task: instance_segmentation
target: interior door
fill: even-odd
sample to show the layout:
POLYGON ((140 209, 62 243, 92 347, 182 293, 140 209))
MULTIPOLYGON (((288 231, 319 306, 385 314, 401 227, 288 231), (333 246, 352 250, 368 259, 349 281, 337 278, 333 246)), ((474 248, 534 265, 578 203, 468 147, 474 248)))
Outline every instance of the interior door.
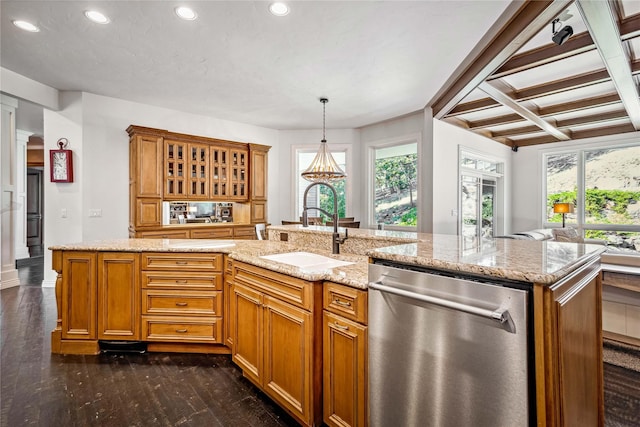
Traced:
POLYGON ((27 168, 27 181, 26 222, 27 244, 31 256, 38 256, 43 254, 42 245, 43 243, 42 238, 43 198, 42 183, 43 175, 42 170, 33 168, 27 168))
POLYGON ((480 238, 485 237, 493 237, 496 233, 496 223, 495 219, 497 190, 497 183, 495 179, 490 177, 477 176, 472 174, 463 174, 461 177, 461 233, 466 243, 477 243, 480 238))

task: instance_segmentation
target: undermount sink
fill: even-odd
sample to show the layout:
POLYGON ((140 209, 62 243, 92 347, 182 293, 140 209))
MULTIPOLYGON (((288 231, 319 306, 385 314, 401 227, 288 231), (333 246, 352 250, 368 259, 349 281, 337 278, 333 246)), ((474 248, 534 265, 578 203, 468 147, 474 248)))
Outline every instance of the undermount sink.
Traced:
POLYGON ((288 253, 284 253, 271 255, 261 256, 261 258, 297 267, 305 271, 322 271, 338 267, 355 264, 352 262, 343 261, 320 255, 306 252, 292 252, 288 253))
POLYGON ((215 248, 232 247, 236 245, 233 241, 229 241, 219 240, 221 241, 209 242, 188 241, 176 243, 172 243, 168 245, 171 248, 189 249, 190 248, 215 248))

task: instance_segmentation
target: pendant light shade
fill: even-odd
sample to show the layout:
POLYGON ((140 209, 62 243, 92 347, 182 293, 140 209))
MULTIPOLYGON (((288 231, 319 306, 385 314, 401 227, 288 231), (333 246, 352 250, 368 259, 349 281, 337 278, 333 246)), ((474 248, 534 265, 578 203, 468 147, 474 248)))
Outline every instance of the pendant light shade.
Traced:
POLYGON ((345 172, 340 168, 327 148, 325 133, 325 107, 328 100, 327 98, 321 98, 320 101, 323 105, 323 138, 318 152, 309 167, 301 174, 302 178, 312 182, 328 182, 346 178, 345 172))

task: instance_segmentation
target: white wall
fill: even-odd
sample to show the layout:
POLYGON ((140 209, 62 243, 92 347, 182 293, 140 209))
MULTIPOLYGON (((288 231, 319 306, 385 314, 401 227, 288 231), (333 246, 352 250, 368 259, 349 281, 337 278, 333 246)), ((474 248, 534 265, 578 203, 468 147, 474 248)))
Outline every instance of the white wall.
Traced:
MULTIPOLYGON (((125 129, 131 124, 203 136, 272 146, 269 155, 269 176, 283 166, 278 160, 281 154, 278 142, 278 131, 235 122, 228 121, 91 94, 74 92, 62 94, 61 110, 57 112, 45 110, 44 118, 45 150, 55 148, 55 143, 61 136, 70 140, 69 148, 74 151, 74 172, 75 182, 71 184, 54 184, 45 179, 45 247, 57 244, 128 237, 128 136, 125 129), (97 218, 89 216, 89 209, 102 209, 102 216, 97 218), (67 219, 60 218, 61 209, 67 209, 67 219)), ((270 201, 280 199, 280 184, 271 177, 268 181, 269 217, 281 218, 280 205, 270 201)), ((44 286, 53 286, 55 279, 55 272, 46 269, 44 286)), ((51 253, 47 251, 45 257, 45 266, 51 266, 51 253)), ((48 158, 45 154, 45 171, 49 171, 48 158)))
POLYGON ((510 230, 511 180, 512 172, 511 161, 513 153, 510 148, 502 144, 439 120, 434 120, 434 151, 433 174, 434 178, 433 217, 433 232, 444 234, 457 234, 458 215, 452 215, 452 210, 458 210, 459 189, 458 184, 459 169, 458 164, 460 147, 476 152, 484 154, 504 163, 504 206, 498 216, 504 219, 504 230, 498 230, 498 234, 504 234, 510 230))
POLYGON ((619 135, 578 140, 519 148, 518 152, 514 153, 512 165, 513 169, 512 178, 513 191, 512 212, 512 227, 514 232, 542 228, 543 208, 543 182, 544 178, 543 157, 545 153, 565 151, 580 148, 595 148, 613 146, 626 143, 637 142, 640 137, 640 131, 619 135))
MULTIPOLYGON (((280 152, 277 160, 279 167, 274 170, 270 170, 270 180, 277 180, 280 187, 279 199, 272 201, 269 197, 269 209, 274 202, 280 206, 280 217, 270 216, 270 223, 279 225, 282 220, 291 220, 299 217, 300 212, 294 212, 295 202, 293 193, 293 184, 296 171, 290 166, 294 164, 293 146, 309 145, 315 149, 319 147, 322 136, 322 129, 313 130, 279 130, 279 144, 280 152)), ((351 207, 347 212, 347 216, 354 216, 361 219, 363 213, 361 209, 361 191, 359 191, 361 158, 360 149, 360 132, 356 129, 330 129, 325 132, 329 151, 336 145, 346 145, 350 147, 351 162, 348 166, 348 178, 347 197, 351 207)))

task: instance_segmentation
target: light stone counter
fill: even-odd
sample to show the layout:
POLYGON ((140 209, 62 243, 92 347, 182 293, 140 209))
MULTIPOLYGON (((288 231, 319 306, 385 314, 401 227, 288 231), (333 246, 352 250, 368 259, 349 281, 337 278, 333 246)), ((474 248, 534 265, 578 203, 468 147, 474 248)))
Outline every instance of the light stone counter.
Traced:
POLYGON ((453 235, 439 235, 358 229, 350 229, 349 238, 341 248, 342 255, 331 255, 331 228, 315 226, 306 228, 295 226, 269 226, 270 241, 187 239, 125 239, 52 246, 51 250, 80 250, 142 252, 206 252, 227 254, 233 259, 309 281, 326 280, 366 290, 368 283, 368 257, 460 273, 499 279, 508 279, 532 283, 549 284, 554 283, 576 269, 593 256, 602 252, 604 247, 595 245, 527 240, 503 239, 492 239, 484 241, 481 246, 467 246, 460 237, 453 235), (322 271, 307 271, 294 266, 265 259, 260 256, 299 251, 311 252, 355 263, 350 265, 322 271), (287 236, 288 242, 279 241, 284 232, 287 236))
POLYGON ((175 239, 119 239, 50 246, 51 250, 96 251, 113 252, 174 252, 221 253, 228 254, 232 259, 247 263, 305 280, 314 281, 325 280, 361 289, 367 289, 368 257, 360 255, 347 254, 341 255, 332 255, 330 251, 305 247, 300 247, 286 242, 245 240, 175 239), (310 252, 354 263, 353 264, 322 271, 309 271, 293 266, 261 258, 259 256, 301 251, 310 252))
POLYGON ((506 279, 539 284, 553 284, 581 266, 590 259, 602 253, 606 248, 598 245, 529 240, 505 239, 487 239, 479 245, 465 245, 464 239, 454 235, 430 235, 428 239, 422 239, 418 242, 376 249, 367 252, 370 257, 408 264, 490 278, 506 279))

